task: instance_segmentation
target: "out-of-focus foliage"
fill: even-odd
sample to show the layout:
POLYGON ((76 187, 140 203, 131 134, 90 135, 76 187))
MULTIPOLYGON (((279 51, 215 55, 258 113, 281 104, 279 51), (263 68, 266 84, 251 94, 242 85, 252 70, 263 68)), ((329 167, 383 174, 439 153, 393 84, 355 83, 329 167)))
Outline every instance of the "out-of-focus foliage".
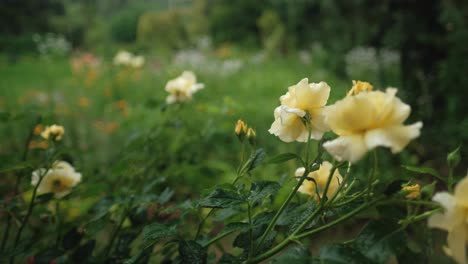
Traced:
POLYGON ((188 45, 188 36, 186 27, 184 22, 188 14, 188 11, 175 9, 161 12, 147 12, 142 15, 138 22, 137 37, 138 41, 148 47, 156 49, 179 49, 188 45))

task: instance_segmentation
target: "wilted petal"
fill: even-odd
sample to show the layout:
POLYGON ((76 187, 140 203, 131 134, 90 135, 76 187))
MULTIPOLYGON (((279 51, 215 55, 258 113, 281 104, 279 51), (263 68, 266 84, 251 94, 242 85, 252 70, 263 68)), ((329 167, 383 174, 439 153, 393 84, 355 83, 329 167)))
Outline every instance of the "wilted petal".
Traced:
POLYGON ((365 155, 367 151, 367 147, 364 140, 363 136, 359 134, 356 135, 342 136, 335 139, 331 141, 328 141, 323 144, 324 147, 336 160, 341 161, 345 160, 350 162, 354 163, 359 160, 365 155))
POLYGON ((367 147, 369 150, 379 146, 383 146, 391 148, 392 153, 396 153, 401 151, 412 139, 417 138, 420 134, 420 130, 422 127, 422 122, 418 122, 411 125, 406 126, 400 125, 391 127, 381 128, 370 130, 365 133, 365 140, 367 147))

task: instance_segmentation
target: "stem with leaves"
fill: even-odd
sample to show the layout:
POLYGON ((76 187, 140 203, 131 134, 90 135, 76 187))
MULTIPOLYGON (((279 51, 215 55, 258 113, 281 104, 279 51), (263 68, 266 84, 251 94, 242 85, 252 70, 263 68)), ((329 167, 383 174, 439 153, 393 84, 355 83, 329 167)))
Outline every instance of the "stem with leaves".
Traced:
MULTIPOLYGON (((293 190, 286 199, 283 203, 270 222, 265 231, 260 238, 258 243, 254 251, 254 253, 260 249, 262 244, 265 240, 268 235, 274 227, 278 219, 286 208, 300 187, 306 179, 311 170, 309 161, 309 157, 311 136, 311 128, 308 124, 308 135, 307 146, 305 152, 305 169, 303 174, 293 190)), ((316 161, 320 158, 319 156, 314 160, 316 161)), ((321 140, 320 142, 319 144, 321 144, 321 140)))
MULTIPOLYGON (((29 152, 29 146, 31 142, 34 135, 34 130, 37 125, 41 122, 42 118, 43 117, 39 116, 37 118, 30 129, 29 132, 28 136, 25 141, 23 154, 21 159, 24 163, 27 160, 29 152)), ((12 215, 8 213, 5 223, 4 233, 0 247, 0 253, 5 248, 9 235, 12 215)), ((13 196, 16 196, 19 192, 19 188, 21 183, 22 175, 23 174, 18 174, 20 175, 17 175, 14 187, 14 191, 13 196)))
MULTIPOLYGON (((21 235, 31 215, 35 205, 35 201, 37 196, 37 192, 40 185, 45 176, 48 172, 50 168, 50 166, 48 166, 48 167, 40 176, 38 181, 33 190, 33 192, 29 206, 26 214, 22 221, 15 238, 13 246, 13 250, 16 249, 21 237, 21 235)), ((13 255, 10 259, 10 263, 14 263, 14 257, 13 255)))

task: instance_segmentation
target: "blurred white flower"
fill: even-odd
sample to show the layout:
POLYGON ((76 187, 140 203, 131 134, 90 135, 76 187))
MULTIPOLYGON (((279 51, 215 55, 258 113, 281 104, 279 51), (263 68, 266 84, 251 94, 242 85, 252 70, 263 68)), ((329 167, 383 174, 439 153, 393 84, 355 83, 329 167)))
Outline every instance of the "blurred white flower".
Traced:
POLYGON ((380 146, 389 147, 393 153, 398 153, 413 139, 418 137, 422 126, 422 122, 417 122, 411 125, 403 125, 403 123, 408 117, 411 111, 410 106, 403 103, 400 99, 395 96, 397 89, 393 88, 388 88, 385 93, 381 91, 375 91, 363 90, 357 94, 348 96, 332 105, 327 107, 325 111, 326 121, 332 131, 340 137, 331 141, 325 142, 323 146, 333 157, 339 161, 345 160, 353 163, 361 159, 368 151, 380 146))
POLYGON ((32 173, 32 178, 31 183, 34 187, 39 183, 37 194, 54 193, 56 198, 61 198, 70 193, 72 188, 78 184, 81 180, 82 174, 75 171, 74 167, 67 162, 63 161, 56 161, 49 170, 43 168, 36 170, 32 173))
POLYGON ((199 90, 204 88, 204 85, 200 83, 197 83, 196 77, 194 73, 190 71, 184 71, 181 76, 169 81, 166 85, 165 90, 170 94, 166 99, 166 103, 170 104, 178 102, 182 102, 191 101, 193 94, 199 90))
POLYGON ((127 51, 121 50, 116 55, 113 60, 114 65, 131 66, 129 67, 138 68, 144 65, 145 60, 143 56, 136 56, 133 54, 127 51))
POLYGON ((40 55, 47 57, 51 55, 58 55, 63 56, 67 54, 71 49, 71 45, 66 39, 63 35, 56 34, 52 33, 48 33, 43 36, 36 34, 33 35, 33 40, 36 44, 37 49, 40 55))
POLYGON ((308 79, 304 78, 298 83, 288 88, 288 92, 284 95, 280 97, 281 105, 276 108, 274 112, 275 120, 269 130, 270 133, 279 137, 282 141, 289 142, 296 141, 303 142, 307 142, 309 132, 303 120, 307 113, 310 119, 311 131, 311 138, 319 140, 323 135, 329 129, 324 120, 323 110, 329 97, 330 92, 330 88, 327 83, 323 82, 317 83, 308 83, 308 79))
POLYGON ((432 228, 437 228, 445 230, 448 232, 447 241, 448 248, 443 248, 447 255, 451 256, 457 263, 462 264, 467 263, 466 252, 466 246, 468 239, 468 175, 459 182, 455 188, 454 196, 447 192, 440 192, 435 194, 433 201, 440 203, 444 209, 444 213, 438 213, 431 216, 428 220, 428 226, 432 228))

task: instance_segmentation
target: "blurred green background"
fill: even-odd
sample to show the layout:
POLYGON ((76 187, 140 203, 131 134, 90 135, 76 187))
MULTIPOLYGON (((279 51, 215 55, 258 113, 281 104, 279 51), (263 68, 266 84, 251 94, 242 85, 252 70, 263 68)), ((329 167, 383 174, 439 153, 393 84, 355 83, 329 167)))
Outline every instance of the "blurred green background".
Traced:
MULTIPOLYGON (((233 134, 233 128, 237 119, 243 119, 257 130, 259 144, 270 154, 297 150, 299 145, 282 143, 267 131, 273 120, 273 110, 288 87, 307 76, 311 82, 326 81, 332 88, 331 103, 340 98, 350 89, 352 80, 370 81, 376 88, 398 87, 400 97, 413 108, 409 123, 421 119, 424 123, 421 137, 413 142, 401 156, 385 158, 390 171, 398 164, 422 164, 446 172, 445 154, 468 140, 468 106, 462 101, 467 94, 468 42, 468 3, 464 1, 389 1, 352 0, 344 1, 304 0, 300 1, 272 0, 197 0, 147 1, 112 0, 90 1, 21 0, 3 2, 0 11, 0 111, 17 121, 2 124, 0 128, 4 139, 0 147, 0 154, 4 163, 18 160, 31 124, 40 115, 43 124, 62 123, 68 131, 64 143, 74 153, 69 156, 78 165, 101 180, 107 177, 118 178, 120 174, 134 175, 138 167, 150 162, 154 173, 165 174, 176 183, 179 176, 188 181, 191 188, 201 189, 216 180, 230 178, 238 158, 239 147, 233 134), (165 82, 178 76, 184 70, 193 70, 206 88, 195 95, 194 102, 174 108, 164 109, 165 82), (145 57, 145 65, 137 69, 115 66, 111 60, 119 50, 127 50, 145 57), (116 161, 134 165, 123 170, 116 161)), ((263 170, 260 177, 274 177, 287 171, 273 167, 263 170)))

